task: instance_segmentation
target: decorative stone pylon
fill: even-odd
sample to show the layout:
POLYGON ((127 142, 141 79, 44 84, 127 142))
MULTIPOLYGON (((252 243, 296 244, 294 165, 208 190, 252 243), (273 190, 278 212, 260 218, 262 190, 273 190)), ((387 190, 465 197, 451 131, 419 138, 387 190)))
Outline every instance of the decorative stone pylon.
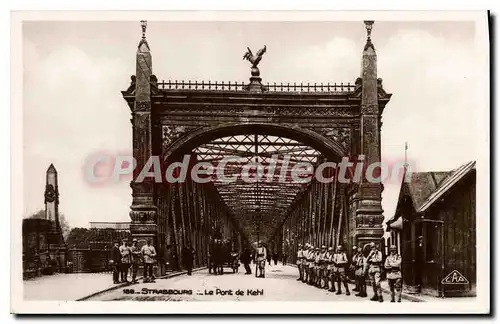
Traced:
MULTIPOLYGON (((365 165, 369 165, 373 163, 379 163, 381 160, 380 131, 381 113, 378 102, 377 57, 374 46, 371 40, 371 33, 374 21, 364 21, 367 33, 367 39, 362 56, 362 67, 361 76, 362 82, 361 105, 361 137, 360 155, 365 155, 365 165)), ((381 239, 384 233, 383 226, 384 215, 381 203, 382 183, 371 183, 363 179, 359 185, 357 194, 358 206, 356 210, 356 245, 359 246, 372 241, 377 243, 381 243, 381 239)))
POLYGON ((59 201, 58 178, 58 174, 53 164, 51 164, 46 172, 46 185, 44 197, 45 197, 45 219, 49 221, 51 225, 47 235, 48 251, 51 259, 56 260, 60 272, 65 272, 67 269, 66 263, 67 255, 67 247, 65 243, 59 218, 59 201))

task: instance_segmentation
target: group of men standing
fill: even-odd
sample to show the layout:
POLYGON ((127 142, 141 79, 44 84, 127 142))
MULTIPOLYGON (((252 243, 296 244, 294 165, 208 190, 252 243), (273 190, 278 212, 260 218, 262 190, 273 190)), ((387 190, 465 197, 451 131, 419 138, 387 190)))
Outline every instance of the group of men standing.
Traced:
POLYGON ((297 264, 299 271, 299 276, 298 280, 321 289, 326 289, 339 295, 342 294, 342 285, 344 286, 346 295, 350 295, 347 276, 348 269, 354 273, 356 286, 353 290, 358 293, 354 296, 363 297, 367 297, 366 284, 367 276, 370 279, 373 290, 373 297, 369 300, 383 302, 382 292, 380 284, 381 272, 383 266, 388 272, 387 276, 391 292, 391 302, 395 302, 395 289, 397 296, 397 301, 401 303, 401 257, 397 254, 397 250, 395 246, 390 247, 391 254, 387 257, 384 264, 382 253, 378 249, 375 243, 373 242, 369 244, 370 251, 366 257, 361 248, 353 247, 353 255, 350 261, 340 244, 335 251, 333 247, 328 248, 324 245, 320 247, 315 247, 311 244, 307 243, 303 245, 299 243, 297 254, 297 264))
POLYGON ((156 258, 156 251, 149 240, 147 242, 141 249, 137 246, 138 242, 136 238, 132 240, 132 245, 128 245, 128 239, 123 239, 121 247, 118 242, 114 242, 114 245, 111 250, 111 262, 113 266, 113 283, 116 284, 125 282, 129 282, 128 277, 129 268, 131 271, 131 283, 137 283, 137 274, 139 266, 142 262, 144 265, 144 269, 143 282, 154 282, 153 268, 156 258))

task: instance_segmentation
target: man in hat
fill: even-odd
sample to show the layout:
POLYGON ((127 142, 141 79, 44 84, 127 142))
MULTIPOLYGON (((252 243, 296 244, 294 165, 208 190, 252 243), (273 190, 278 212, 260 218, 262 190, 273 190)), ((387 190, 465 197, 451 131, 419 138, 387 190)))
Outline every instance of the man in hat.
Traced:
POLYGON ((128 243, 127 239, 123 239, 122 244, 119 249, 121 256, 121 282, 128 282, 127 278, 128 276, 128 270, 130 266, 131 262, 131 257, 130 248, 128 247, 128 243))
POLYGON ((328 279, 327 275, 328 267, 328 253, 326 245, 322 245, 320 253, 320 267, 319 280, 320 288, 327 289, 328 289, 328 279))
POLYGON ((263 245, 262 241, 258 241, 258 247, 256 253, 256 260, 258 267, 258 275, 257 277, 261 278, 265 278, 265 268, 267 257, 267 253, 266 249, 263 245))
POLYGON ((113 283, 116 284, 120 283, 119 280, 120 280, 119 275, 120 277, 121 267, 121 256, 119 242, 115 241, 113 246, 111 249, 110 263, 111 263, 113 271, 113 283))
MULTIPOLYGON (((329 282, 331 283, 331 288, 328 290, 331 292, 335 292, 335 280, 334 265, 333 261, 334 255, 334 249, 333 247, 329 247, 328 250, 328 262, 327 260, 328 265, 327 270, 328 268, 328 276, 327 274, 328 282, 329 282)), ((327 287, 328 285, 328 283, 327 282, 327 287)))
POLYGON ((190 242, 188 242, 186 246, 183 248, 182 253, 182 258, 184 266, 187 270, 187 274, 190 276, 192 275, 192 271, 194 260, 195 251, 194 250, 190 242))
POLYGON ((309 279, 308 283, 309 285, 313 285, 315 281, 315 265, 316 253, 316 249, 315 247, 311 245, 310 252, 308 260, 309 264, 308 263, 309 270, 308 268, 309 274, 309 279))
POLYGON ((321 251, 320 247, 317 247, 315 250, 314 273, 315 271, 315 280, 313 284, 315 286, 319 288, 320 286, 321 276, 320 278, 321 270, 321 251))
POLYGON ((131 277, 132 283, 137 283, 137 280, 136 280, 138 268, 141 262, 141 252, 138 247, 137 245, 138 243, 137 239, 133 239, 132 242, 132 246, 128 249, 130 249, 131 257, 131 277))
POLYGON ((302 248, 302 244, 299 243, 298 246, 297 255, 297 259, 296 263, 299 271, 299 278, 296 280, 298 281, 302 281, 303 279, 303 264, 304 252, 302 248))
POLYGON ((386 259, 384 267, 388 271, 387 276, 391 294, 391 302, 395 302, 395 291, 396 289, 397 301, 401 302, 402 275, 401 272, 401 256, 397 253, 397 249, 395 245, 390 245, 390 255, 386 259))
POLYGON ((355 274, 356 282, 359 288, 359 292, 355 296, 361 297, 365 297, 367 296, 366 291, 366 279, 364 267, 365 267, 366 258, 363 254, 360 246, 357 250, 357 254, 358 256, 356 259, 356 263, 354 264, 355 268, 355 274))
POLYGON ((349 276, 352 276, 352 280, 353 278, 355 282, 355 288, 352 289, 352 291, 359 292, 359 285, 355 275, 357 259, 359 258, 358 250, 356 246, 353 246, 352 252, 353 251, 352 257, 352 261, 349 267, 349 276))
POLYGON ((383 302, 383 298, 381 290, 380 282, 382 259, 382 253, 378 249, 375 243, 371 241, 370 245, 371 251, 366 260, 368 266, 367 268, 368 274, 372 283, 373 292, 374 294, 370 300, 375 301, 383 302))
POLYGON ((347 281, 346 273, 346 269, 348 262, 348 258, 341 245, 338 245, 337 249, 333 259, 334 265, 334 271, 337 283, 337 290, 336 294, 338 295, 342 294, 341 283, 343 283, 346 291, 346 295, 350 295, 350 293, 347 281))
POLYGON ((311 247, 309 243, 306 243, 304 253, 304 257, 302 262, 303 274, 304 275, 303 278, 302 282, 307 283, 308 283, 309 279, 309 267, 310 249, 311 247))
POLYGON ((149 282, 154 282, 153 267, 155 262, 156 254, 157 256, 156 251, 152 243, 151 239, 147 239, 147 244, 142 247, 141 250, 141 254, 143 258, 144 262, 144 272, 143 281, 144 283, 149 282))

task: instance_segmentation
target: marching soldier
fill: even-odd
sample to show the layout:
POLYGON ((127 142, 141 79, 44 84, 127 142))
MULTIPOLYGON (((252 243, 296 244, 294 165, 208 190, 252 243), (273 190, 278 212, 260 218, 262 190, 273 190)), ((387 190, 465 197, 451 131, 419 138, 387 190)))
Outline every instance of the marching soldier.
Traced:
POLYGON ((335 277, 333 260, 334 254, 334 249, 335 248, 331 247, 327 250, 329 251, 328 256, 328 280, 331 284, 331 288, 328 290, 331 292, 335 292, 335 277))
POLYGON ((356 292, 359 292, 359 284, 357 280, 356 281, 356 277, 355 273, 357 260, 358 259, 360 255, 356 246, 354 246, 353 249, 352 261, 349 267, 349 274, 352 274, 353 278, 355 282, 355 288, 351 290, 353 291, 356 292))
POLYGON ((359 288, 359 292, 355 296, 361 297, 365 297, 367 296, 366 291, 366 286, 365 267, 366 259, 364 255, 362 254, 362 250, 363 249, 359 248, 357 250, 357 254, 356 263, 354 264, 355 268, 355 276, 357 284, 359 288))
POLYGON ((132 244, 130 248, 131 258, 131 277, 132 283, 136 283, 138 282, 136 279, 138 268, 141 261, 141 253, 137 245, 138 242, 137 239, 133 239, 132 244))
POLYGON ((397 249, 395 245, 390 245, 390 255, 386 259, 384 267, 388 270, 387 277, 389 284, 391 295, 391 302, 395 302, 395 291, 396 289, 397 302, 401 302, 402 275, 401 274, 401 256, 397 253, 397 249))
POLYGON ((122 244, 119 249, 121 256, 121 282, 128 282, 127 278, 128 276, 128 270, 130 266, 131 260, 131 255, 130 250, 127 244, 127 239, 123 239, 122 244))
POLYGON ((303 273, 303 264, 304 252, 302 248, 302 244, 299 243, 298 246, 297 256, 297 260, 296 262, 299 272, 299 279, 298 277, 297 281, 303 281, 304 274, 303 273))
POLYGON ((383 298, 381 290, 380 281, 381 272, 382 256, 382 252, 378 251, 377 247, 374 242, 370 242, 371 251, 367 258, 367 263, 368 267, 367 268, 372 284, 374 296, 369 300, 383 302, 383 298))
POLYGON ((346 268, 348 261, 347 255, 344 253, 341 245, 339 245, 336 252, 333 257, 334 269, 335 276, 338 284, 337 290, 336 294, 338 295, 342 294, 341 286, 341 282, 343 283, 346 290, 346 295, 350 295, 349 289, 346 276, 346 268))

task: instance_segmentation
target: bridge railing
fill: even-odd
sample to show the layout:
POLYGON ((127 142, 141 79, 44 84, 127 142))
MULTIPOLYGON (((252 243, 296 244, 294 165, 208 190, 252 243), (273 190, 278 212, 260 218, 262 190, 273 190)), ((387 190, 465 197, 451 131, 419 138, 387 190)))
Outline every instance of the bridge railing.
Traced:
MULTIPOLYGON (((325 93, 341 93, 354 92, 356 85, 349 83, 297 83, 269 83, 263 84, 266 92, 288 92, 325 93)), ((199 90, 222 91, 247 91, 248 84, 244 82, 223 82, 199 81, 169 80, 167 81, 158 82, 158 89, 163 90, 199 90)))

